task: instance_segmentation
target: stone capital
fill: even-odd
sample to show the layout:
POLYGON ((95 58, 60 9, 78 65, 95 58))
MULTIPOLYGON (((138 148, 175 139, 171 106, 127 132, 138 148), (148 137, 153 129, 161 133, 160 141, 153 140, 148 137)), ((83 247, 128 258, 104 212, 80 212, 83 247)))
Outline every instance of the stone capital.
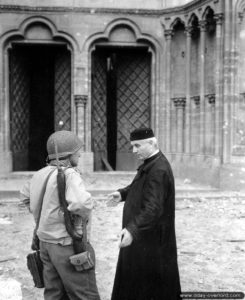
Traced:
POLYGON ((243 22, 244 14, 243 12, 239 12, 238 14, 239 24, 241 24, 243 22))
POLYGON ((193 32, 193 26, 186 26, 185 28, 185 32, 187 37, 191 37, 191 36, 193 32))
POLYGON ((173 36, 173 30, 171 29, 166 29, 168 30, 164 30, 164 35, 167 40, 171 40, 173 36))
POLYGON ((199 27, 201 32, 206 32, 207 28, 207 21, 206 20, 203 20, 199 21, 199 27))
POLYGON ((197 107, 200 103, 200 96, 193 96, 191 98, 194 102, 196 106, 197 104, 197 107))
POLYGON ((174 103, 175 107, 180 108, 186 107, 185 106, 186 102, 186 98, 184 97, 175 97, 177 98, 172 98, 172 99, 174 103))
POLYGON ((207 99, 209 104, 215 104, 215 94, 209 94, 205 96, 207 99))
POLYGON ((86 95, 74 95, 74 100, 77 107, 82 107, 80 106, 85 107, 86 105, 88 100, 88 96, 86 95))
POLYGON ((216 25, 222 25, 223 21, 223 13, 217 13, 219 14, 215 14, 214 16, 215 22, 216 20, 216 25))

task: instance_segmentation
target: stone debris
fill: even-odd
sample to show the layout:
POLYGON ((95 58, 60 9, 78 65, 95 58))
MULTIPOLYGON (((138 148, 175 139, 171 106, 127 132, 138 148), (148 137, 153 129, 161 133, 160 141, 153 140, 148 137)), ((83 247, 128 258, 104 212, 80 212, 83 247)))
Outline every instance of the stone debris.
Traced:
POLYGON ((186 184, 190 184, 191 182, 191 180, 187 178, 186 178, 183 183, 186 184))
POLYGON ((12 222, 10 218, 6 217, 0 217, 0 225, 8 225, 12 224, 12 222))
POLYGON ((0 277, 0 299, 5 300, 22 300, 22 294, 21 287, 21 283, 15 279, 9 278, 0 277))
MULTIPOLYGON (((231 197, 207 199, 201 196, 190 199, 176 200, 176 230, 178 253, 178 258, 182 291, 245 291, 244 271, 245 235, 245 224, 244 220, 245 212, 245 199, 235 195, 231 197)), ((10 202, 0 206, 0 218, 11 220, 12 223, 7 226, 0 223, 0 234, 5 237, 0 246, 0 258, 17 258, 3 261, 0 266, 0 275, 14 279, 21 283, 21 287, 24 300, 43 300, 43 290, 34 288, 31 277, 26 267, 26 255, 30 250, 30 245, 34 224, 32 216, 28 211, 10 202)), ((102 300, 109 300, 111 294, 119 250, 118 246, 120 237, 123 205, 122 203, 115 207, 107 207, 106 195, 102 199, 98 195, 95 200, 95 206, 92 221, 92 243, 96 252, 96 274, 98 285, 102 300)))
POLYGON ((14 260, 17 258, 15 257, 0 257, 0 263, 6 262, 7 261, 14 260))

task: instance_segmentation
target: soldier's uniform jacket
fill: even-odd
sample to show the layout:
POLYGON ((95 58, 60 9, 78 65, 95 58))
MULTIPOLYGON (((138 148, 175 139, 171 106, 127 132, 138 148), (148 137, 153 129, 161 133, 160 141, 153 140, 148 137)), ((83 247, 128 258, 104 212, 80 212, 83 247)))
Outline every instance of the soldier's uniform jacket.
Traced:
MULTIPOLYGON (((21 200, 29 199, 30 210, 33 214, 35 221, 37 218, 39 209, 40 209, 42 191, 44 187, 45 181, 49 174, 53 172, 48 180, 45 193, 43 199, 43 203, 40 221, 38 231, 38 236, 41 241, 64 245, 72 244, 72 240, 67 231, 65 225, 63 212, 60 206, 58 195, 57 182, 57 167, 53 166, 48 166, 36 172, 29 182, 25 184, 20 193, 21 200)), ((66 182, 66 200, 68 204, 68 210, 76 216, 75 225, 79 232, 82 233, 82 220, 90 220, 93 203, 90 193, 86 191, 83 181, 79 173, 73 168, 68 168, 65 170, 66 182)), ((90 231, 90 221, 88 227, 88 238, 90 231)))
POLYGON ((133 241, 131 245, 120 250, 115 279, 112 295, 112 300, 173 300, 180 299, 180 284, 178 267, 177 262, 177 255, 175 229, 175 194, 174 179, 171 168, 167 160, 163 154, 160 152, 146 160, 139 168, 135 178, 128 187, 119 190, 122 197, 122 201, 125 201, 123 213, 123 228, 127 228, 133 237, 133 241))

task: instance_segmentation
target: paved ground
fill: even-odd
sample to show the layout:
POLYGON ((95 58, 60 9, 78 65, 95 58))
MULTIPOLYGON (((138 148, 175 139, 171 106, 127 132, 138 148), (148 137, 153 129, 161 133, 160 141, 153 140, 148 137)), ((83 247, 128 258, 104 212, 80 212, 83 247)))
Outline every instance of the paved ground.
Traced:
MULTIPOLYGON (((208 199, 198 195, 189 199, 181 198, 176 201, 176 228, 178 248, 179 267, 182 287, 182 291, 245 291, 245 198, 237 195, 216 198, 212 196, 210 191, 208 199)), ((31 215, 24 209, 16 205, 12 199, 5 199, 0 202, 0 234, 1 238, 0 249, 0 300, 36 300, 43 299, 41 290, 33 288, 32 280, 26 268, 26 255, 30 250, 30 243, 34 224, 31 215)), ((112 287, 118 252, 118 234, 120 230, 121 222, 122 204, 114 208, 107 207, 103 197, 97 197, 93 218, 93 242, 97 255, 97 281, 102 300, 109 300, 112 287)))

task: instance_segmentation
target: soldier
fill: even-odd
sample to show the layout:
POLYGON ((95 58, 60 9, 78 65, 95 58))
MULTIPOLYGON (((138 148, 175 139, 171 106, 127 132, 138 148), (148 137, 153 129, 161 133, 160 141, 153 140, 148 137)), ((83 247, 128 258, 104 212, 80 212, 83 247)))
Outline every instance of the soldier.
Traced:
MULTIPOLYGON (((90 225, 91 214, 93 207, 93 201, 90 194, 85 189, 83 181, 79 172, 76 168, 79 160, 82 143, 80 139, 72 132, 63 130, 53 133, 49 138, 47 142, 47 148, 49 164, 35 173, 31 180, 24 186, 21 192, 21 200, 29 204, 30 210, 33 214, 35 221, 37 221, 38 213, 41 207, 41 214, 37 234, 40 241, 40 254, 44 268, 43 272, 44 278, 44 296, 45 300, 100 300, 97 288, 94 268, 80 272, 77 271, 70 261, 70 257, 74 256, 73 241, 66 229, 64 217, 64 212, 61 207, 59 200, 57 184, 57 163, 64 169, 66 185, 65 196, 68 205, 67 208, 74 219, 76 230, 81 234, 83 233, 82 222, 88 219, 88 225, 86 225, 89 231, 90 225), (45 192, 42 192, 46 181, 47 181, 45 192)), ((89 236, 87 247, 95 261, 94 251, 89 242, 89 236)))
POLYGON ((170 165, 166 158, 158 148, 152 129, 148 128, 140 128, 131 133, 130 138, 133 151, 143 163, 139 168, 136 176, 130 185, 109 195, 109 200, 108 205, 115 205, 121 201, 124 201, 123 218, 123 227, 121 234, 120 250, 111 300, 175 300, 180 299, 180 284, 177 260, 177 255, 175 229, 175 192, 174 179, 170 165))

